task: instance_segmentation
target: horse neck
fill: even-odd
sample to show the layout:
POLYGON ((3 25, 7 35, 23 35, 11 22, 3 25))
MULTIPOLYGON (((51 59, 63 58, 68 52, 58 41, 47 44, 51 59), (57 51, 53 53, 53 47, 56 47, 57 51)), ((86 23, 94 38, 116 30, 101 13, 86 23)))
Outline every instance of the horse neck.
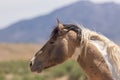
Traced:
POLYGON ((97 80, 108 80, 106 79, 112 80, 111 74, 106 63, 105 62, 105 61, 102 55, 99 51, 95 46, 96 45, 94 45, 90 43, 88 43, 85 49, 85 47, 82 48, 82 51, 77 60, 77 61, 83 69, 84 71, 90 79, 97 80), (103 76, 103 72, 105 75, 106 76, 103 76), (92 78, 93 77, 95 78, 92 78), (100 78, 97 78, 98 77, 100 78))
MULTIPOLYGON (((101 55, 105 61, 106 64, 109 69, 108 71, 112 74, 112 77, 116 80, 118 79, 119 80, 120 76, 120 66, 119 68, 120 64, 120 49, 115 43, 111 41, 107 38, 106 37, 95 32, 91 31, 87 29, 83 29, 82 41, 81 42, 82 47, 81 49, 82 51, 84 47, 88 46, 88 43, 90 43, 94 45, 95 48, 96 46, 96 51, 94 52, 99 51, 101 55)), ((86 50, 85 48, 85 52, 84 54, 88 55, 86 52, 88 49, 86 50)), ((83 53, 81 54, 83 55, 83 53)))

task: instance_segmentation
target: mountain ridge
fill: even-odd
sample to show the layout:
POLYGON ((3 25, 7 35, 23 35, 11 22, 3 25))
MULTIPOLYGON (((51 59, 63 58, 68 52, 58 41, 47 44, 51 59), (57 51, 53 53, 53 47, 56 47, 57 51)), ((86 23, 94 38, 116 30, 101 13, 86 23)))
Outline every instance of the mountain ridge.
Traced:
POLYGON ((0 42, 7 42, 12 43, 10 42, 17 43, 15 42, 22 43, 41 43, 47 40, 49 36, 51 31, 56 24, 56 18, 59 18, 63 24, 70 23, 76 23, 81 24, 90 29, 95 30, 98 32, 99 32, 111 39, 115 41, 119 41, 120 39, 119 35, 120 25, 120 5, 115 3, 106 3, 96 4, 92 2, 88 1, 79 1, 77 2, 72 4, 61 8, 54 11, 49 14, 43 16, 39 16, 28 20, 23 20, 14 24, 13 24, 8 27, 4 29, 0 30, 0 42))

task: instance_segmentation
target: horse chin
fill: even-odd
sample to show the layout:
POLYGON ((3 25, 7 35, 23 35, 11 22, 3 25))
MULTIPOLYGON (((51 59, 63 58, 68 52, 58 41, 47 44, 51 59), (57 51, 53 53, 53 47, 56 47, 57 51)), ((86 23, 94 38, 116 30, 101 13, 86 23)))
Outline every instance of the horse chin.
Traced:
POLYGON ((35 73, 33 72, 37 73, 40 73, 44 70, 40 69, 39 70, 33 71, 31 72, 35 73))
POLYGON ((32 73, 33 72, 40 73, 44 70, 49 68, 53 66, 55 66, 55 64, 51 64, 53 65, 48 65, 46 66, 42 65, 38 67, 33 68, 32 66, 31 68, 32 73))
POLYGON ((41 67, 31 70, 33 69, 30 70, 33 72, 40 73, 44 70, 50 68, 52 66, 48 66, 46 67, 41 68, 41 67))
POLYGON ((42 70, 38 70, 35 72, 40 73, 42 72, 42 70))
POLYGON ((43 69, 47 69, 51 67, 52 66, 48 66, 43 69))
POLYGON ((57 64, 54 64, 44 67, 44 69, 47 69, 56 65, 57 64))

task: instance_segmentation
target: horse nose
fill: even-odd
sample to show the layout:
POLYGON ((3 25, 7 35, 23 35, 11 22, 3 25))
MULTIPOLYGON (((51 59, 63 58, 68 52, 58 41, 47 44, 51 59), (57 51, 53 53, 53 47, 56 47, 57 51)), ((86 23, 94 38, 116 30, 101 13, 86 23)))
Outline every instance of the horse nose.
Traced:
POLYGON ((31 68, 34 63, 35 57, 33 57, 30 62, 30 66, 31 68))
POLYGON ((32 62, 30 62, 30 67, 32 67, 32 62))

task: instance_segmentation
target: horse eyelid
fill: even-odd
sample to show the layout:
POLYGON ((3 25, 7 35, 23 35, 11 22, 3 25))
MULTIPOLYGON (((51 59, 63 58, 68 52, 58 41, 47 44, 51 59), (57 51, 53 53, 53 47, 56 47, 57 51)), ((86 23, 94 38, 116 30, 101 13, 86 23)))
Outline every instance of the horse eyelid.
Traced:
POLYGON ((53 44, 54 42, 55 41, 50 41, 50 44, 53 44))
POLYGON ((54 42, 54 40, 52 40, 51 39, 50 44, 53 44, 54 42))

